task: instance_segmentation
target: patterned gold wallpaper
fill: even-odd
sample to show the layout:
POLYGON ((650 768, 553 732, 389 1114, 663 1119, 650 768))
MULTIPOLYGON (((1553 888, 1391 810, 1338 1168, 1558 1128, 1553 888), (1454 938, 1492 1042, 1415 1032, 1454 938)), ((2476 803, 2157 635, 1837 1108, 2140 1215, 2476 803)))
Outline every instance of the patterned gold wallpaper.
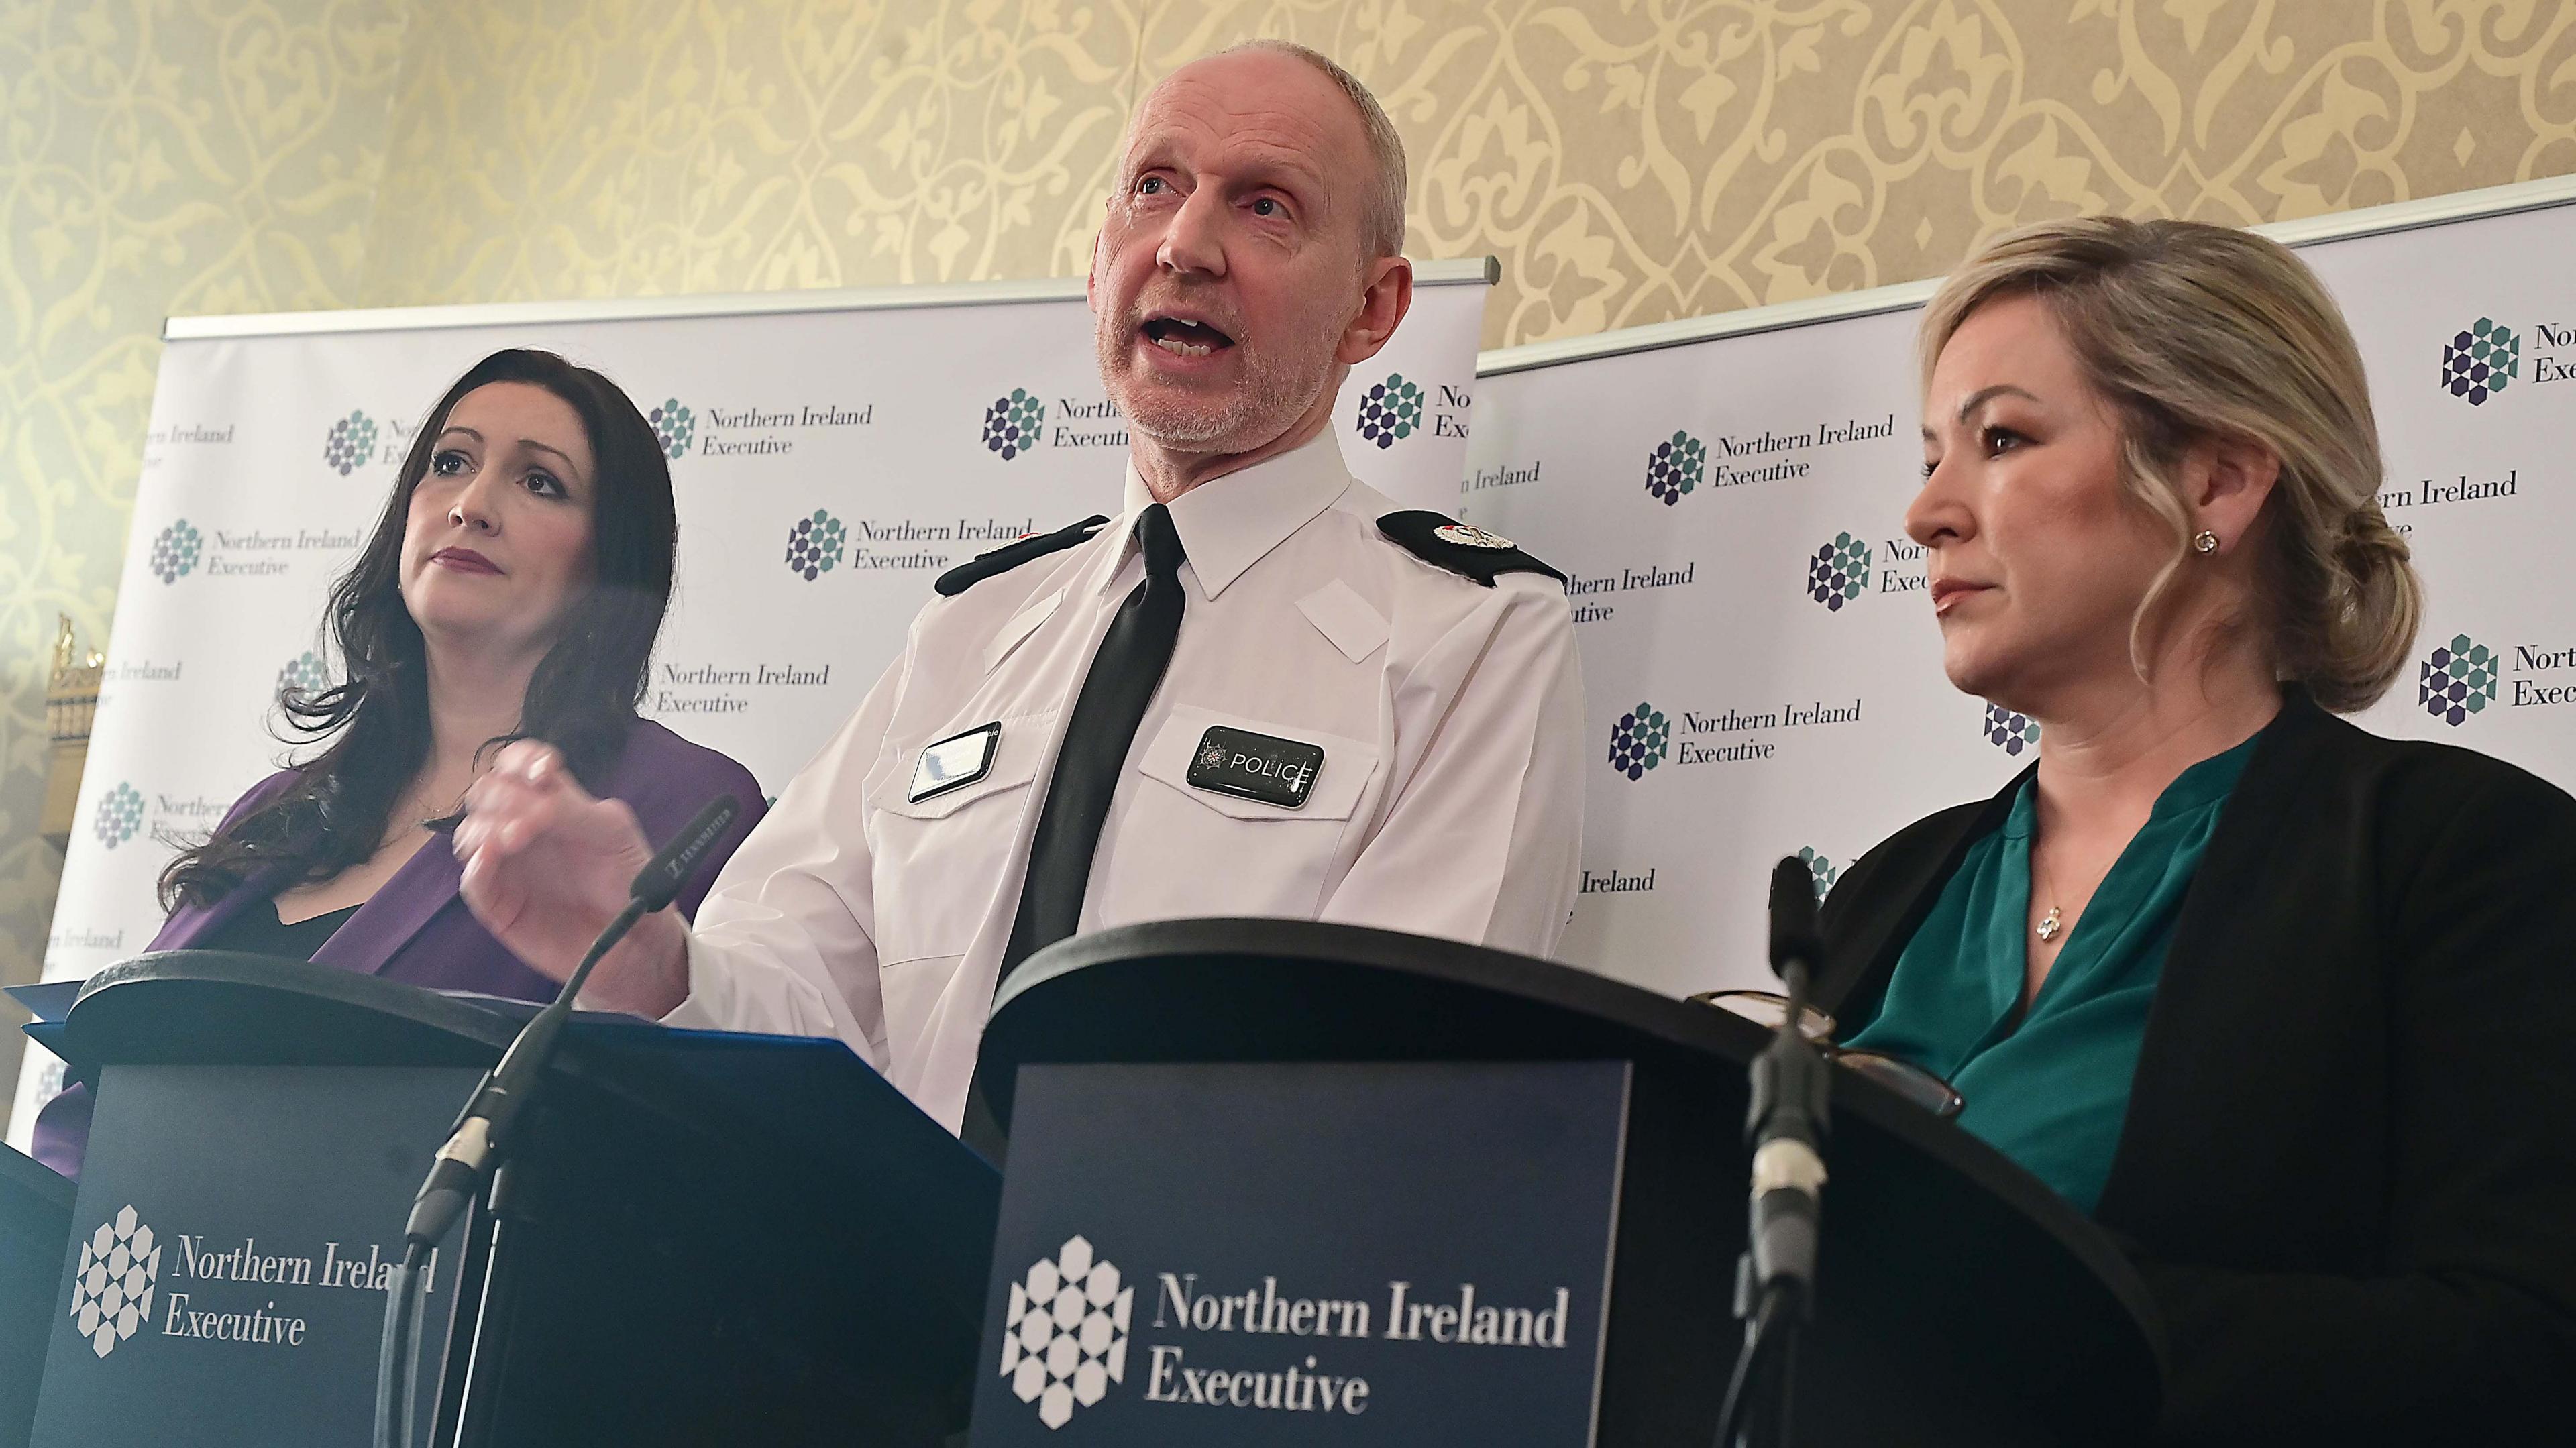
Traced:
POLYGON ((40 659, 57 608, 95 639, 108 623, 163 314, 882 284, 1082 272, 1121 119, 1142 86, 1194 55, 1255 34, 1289 35, 1342 58, 1385 98, 1415 157, 1411 247, 1419 256, 1502 256, 1487 343, 1517 343, 1923 277, 2015 221, 2096 209, 2257 222, 2576 171, 2576 2, 2529 0, 1027 0, 6 0, 0 7, 0 460, 0 970, 40 951, 54 862, 31 832, 43 751, 40 659))
POLYGON ((2576 170, 2576 7, 2558 0, 1277 0, 1266 3, 866 3, 772 0, 718 6, 555 0, 540 6, 456 6, 411 37, 366 275, 366 301, 389 304, 946 280, 1081 272, 1118 128, 1139 87, 1195 55, 1254 34, 1288 35, 1338 56, 1378 90, 1407 136, 1416 176, 1410 245, 1420 255, 1500 254, 1505 278, 1487 323, 1488 344, 1522 342, 1934 275, 1982 236, 2020 220, 2101 208, 2259 222, 2576 170))
MULTIPOLYGON (((69 614, 84 646, 104 643, 110 623, 159 354, 158 337, 165 314, 353 305, 401 52, 404 0, 0 0, 0 980, 32 979, 41 956, 61 859, 36 833, 48 746, 43 698, 57 614, 69 614)), ((0 1069, 17 1060, 16 1007, 0 1002, 0 1069)))

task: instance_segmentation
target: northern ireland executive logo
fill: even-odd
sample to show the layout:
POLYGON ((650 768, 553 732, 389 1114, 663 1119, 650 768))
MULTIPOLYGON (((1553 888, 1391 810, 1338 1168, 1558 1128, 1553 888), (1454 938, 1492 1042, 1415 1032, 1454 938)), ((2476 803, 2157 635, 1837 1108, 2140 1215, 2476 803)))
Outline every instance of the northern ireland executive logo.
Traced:
POLYGON ((372 458, 378 434, 378 425, 362 411, 354 410, 347 417, 334 420, 327 435, 323 454, 326 465, 345 477, 372 458))
POLYGON ((1669 718, 1642 700, 1639 705, 1624 713, 1613 726, 1608 756, 1611 767, 1634 782, 1663 761, 1669 747, 1671 732, 1669 718))
POLYGON ((1811 847, 1801 847, 1796 857, 1808 866, 1817 898, 1821 902, 1832 888, 1838 876, 1838 869, 1832 860, 1818 853, 1811 847))
POLYGON ((1705 475, 1706 446, 1685 431, 1677 430, 1670 438, 1659 443, 1650 455, 1646 481, 1646 492, 1668 506, 1677 504, 1680 497, 1697 489, 1705 475))
POLYGON ((1869 588, 1872 560, 1871 550, 1865 542, 1846 532, 1817 548, 1808 563, 1807 593, 1813 600, 1833 611, 1838 611, 1869 588))
POLYGON ((2419 704, 2434 718, 2456 727, 2494 702, 2498 692, 2498 657, 2493 651, 2464 634, 2433 650, 2419 667, 2419 704))
POLYGON ((1069 1237, 1054 1259, 1042 1258, 1009 1288, 1000 1369, 1019 1401, 1036 1404, 1040 1420, 1051 1429, 1064 1427, 1076 1407, 1099 1404, 1111 1384, 1123 1382, 1133 1295, 1114 1265, 1097 1257, 1085 1237, 1069 1237))
POLYGON ((306 651, 287 663, 280 671, 278 681, 281 692, 290 691, 303 696, 318 694, 329 686, 328 672, 321 658, 311 651, 306 651))
POLYGON ((1025 388, 1015 388, 1006 396, 996 399, 985 414, 983 436, 985 446, 1006 461, 1028 452, 1043 442, 1044 402, 1025 388))
POLYGON ((148 562, 149 569, 167 585, 195 570, 201 555, 204 535, 182 518, 165 527, 155 538, 148 562))
POLYGON ((135 1208, 129 1203, 81 1244, 69 1313, 96 1356, 105 1358, 118 1343, 131 1337, 149 1319, 162 1250, 150 1227, 139 1222, 135 1208))
POLYGON ((1986 706, 1982 728, 1987 741, 2016 757, 2026 749, 2038 745, 2041 733, 2040 726, 2026 716, 1989 702, 1986 706))
POLYGON ((843 557, 846 535, 845 526, 825 510, 818 509, 809 517, 801 518, 792 526, 787 542, 785 561, 790 571, 810 581, 835 568, 843 557))
POLYGON ((2480 407, 2492 396, 2501 393, 2520 375, 2521 340, 2510 328, 2481 316, 2472 328, 2458 332, 2444 344, 2442 383, 2446 391, 2480 407))
POLYGON ((1425 398, 1422 388, 1395 372, 1382 382, 1371 386, 1362 395, 1355 428, 1363 439, 1383 450, 1419 430, 1423 424, 1425 398))
POLYGON ((676 461, 688 452, 695 433, 695 416, 692 410, 673 399, 666 399, 665 403, 649 411, 647 420, 667 458, 676 461))
POLYGON ((94 820, 94 832, 104 847, 112 850, 133 837, 139 830, 144 811, 144 800, 130 783, 121 782, 99 799, 94 820))

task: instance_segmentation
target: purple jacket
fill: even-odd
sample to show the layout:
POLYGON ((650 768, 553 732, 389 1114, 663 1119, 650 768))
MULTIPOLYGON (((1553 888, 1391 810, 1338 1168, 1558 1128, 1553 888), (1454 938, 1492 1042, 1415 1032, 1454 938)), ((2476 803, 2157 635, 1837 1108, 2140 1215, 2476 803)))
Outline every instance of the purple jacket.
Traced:
MULTIPOLYGON (((460 864, 442 839, 424 843, 312 957, 315 962, 427 987, 533 1000, 551 1000, 557 985, 519 960, 475 919, 459 894, 460 864)), ((644 833, 658 848, 710 799, 730 791, 745 807, 676 903, 692 919, 719 869, 767 809, 755 778, 732 758, 689 742, 657 723, 639 719, 606 782, 605 795, 628 803, 640 819, 644 833)), ((270 867, 211 904, 184 904, 172 914, 146 950, 194 948, 244 909, 271 898, 283 885, 282 870, 270 867)), ((33 1134, 33 1156, 66 1176, 77 1177, 86 1142, 92 1101, 87 1088, 75 1086, 52 1099, 40 1112, 33 1134)), ((226 826, 288 787, 299 771, 287 768, 254 785, 224 817, 226 826)))

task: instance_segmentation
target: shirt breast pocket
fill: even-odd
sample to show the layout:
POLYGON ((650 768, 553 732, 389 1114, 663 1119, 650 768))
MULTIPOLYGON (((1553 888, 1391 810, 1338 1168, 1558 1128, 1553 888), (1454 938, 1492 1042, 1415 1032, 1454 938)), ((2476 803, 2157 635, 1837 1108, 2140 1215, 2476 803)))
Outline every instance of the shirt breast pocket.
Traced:
POLYGON ((1176 706, 1156 731, 1137 766, 1146 779, 1135 791, 1132 808, 1119 823, 1120 851, 1150 852, 1160 864, 1146 869, 1134 858, 1105 877, 1109 895, 1098 917, 1103 924, 1145 919, 1221 915, 1311 918, 1318 912, 1328 872, 1342 849, 1379 768, 1379 750, 1366 740, 1190 706, 1176 706), (1292 807, 1190 783, 1189 774, 1209 729, 1219 727, 1316 746, 1324 753, 1301 804, 1292 807))
POLYGON ((956 770, 953 747, 925 767, 923 751, 952 737, 946 734, 920 740, 888 756, 883 777, 874 784, 869 804, 876 939, 881 967, 922 959, 963 955, 989 912, 1010 856, 1039 759, 1054 724, 1051 714, 1006 719, 993 741, 990 767, 979 779, 943 787, 938 775, 956 770))

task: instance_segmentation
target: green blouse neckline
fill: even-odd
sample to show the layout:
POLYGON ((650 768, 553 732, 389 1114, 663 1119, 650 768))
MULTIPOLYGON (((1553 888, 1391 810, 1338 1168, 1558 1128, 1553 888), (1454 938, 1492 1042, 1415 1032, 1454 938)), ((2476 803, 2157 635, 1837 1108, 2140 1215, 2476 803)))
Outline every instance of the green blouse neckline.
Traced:
POLYGON ((1996 1146, 2080 1208, 2091 1211, 2109 1174, 2152 1002, 2184 900, 2223 810, 2258 745, 2261 734, 2189 767, 2167 786, 2073 924, 2028 1010, 2020 1008, 2031 943, 2030 849, 2036 823, 2035 777, 2019 784, 2003 824, 1973 842, 1918 931, 1904 948, 1873 1018, 1847 1044, 1898 1055, 1950 1080, 1968 1101, 1958 1124, 1996 1146))

